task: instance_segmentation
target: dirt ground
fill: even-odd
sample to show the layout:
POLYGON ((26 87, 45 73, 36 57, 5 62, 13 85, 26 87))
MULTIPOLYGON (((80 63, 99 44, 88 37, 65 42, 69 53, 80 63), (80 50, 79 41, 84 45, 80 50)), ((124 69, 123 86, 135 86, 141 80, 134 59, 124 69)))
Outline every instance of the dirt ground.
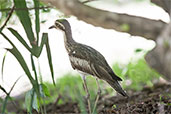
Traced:
MULTIPOLYGON (((127 99, 119 95, 114 97, 106 98, 105 98, 102 96, 99 101, 97 106, 97 110, 98 114, 171 114, 171 85, 161 84, 160 85, 156 85, 152 88, 145 88, 141 91, 137 92, 128 92, 133 94, 127 99)), ((70 102, 60 105, 57 103, 59 99, 54 103, 52 103, 47 106, 47 113, 50 114, 68 114, 75 113, 79 114, 80 112, 80 108, 79 108, 77 103, 70 102)), ((17 112, 20 113, 26 113, 25 111, 21 111, 21 110, 17 112)))

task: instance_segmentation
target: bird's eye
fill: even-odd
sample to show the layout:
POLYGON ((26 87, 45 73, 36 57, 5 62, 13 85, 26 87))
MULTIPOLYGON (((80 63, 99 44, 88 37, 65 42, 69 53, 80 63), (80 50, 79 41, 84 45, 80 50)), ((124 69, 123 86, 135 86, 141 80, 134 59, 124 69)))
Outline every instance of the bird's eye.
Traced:
POLYGON ((56 20, 55 24, 59 29, 64 30, 65 30, 65 28, 63 24, 57 21, 56 20))

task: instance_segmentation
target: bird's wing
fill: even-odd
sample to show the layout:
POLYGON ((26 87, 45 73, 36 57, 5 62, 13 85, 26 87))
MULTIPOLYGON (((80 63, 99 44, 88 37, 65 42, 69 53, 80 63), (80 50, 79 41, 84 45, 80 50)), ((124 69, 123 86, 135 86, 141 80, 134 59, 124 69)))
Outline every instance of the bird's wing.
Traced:
POLYGON ((107 63, 106 64, 106 68, 105 69, 110 75, 113 79, 118 81, 122 81, 122 79, 116 75, 107 63))
POLYGON ((102 66, 95 64, 91 64, 91 67, 93 71, 98 77, 107 81, 107 80, 111 80, 122 81, 122 79, 117 76, 113 73, 113 75, 112 75, 102 66))
POLYGON ((77 51, 74 51, 74 54, 72 51, 72 55, 70 52, 69 57, 71 64, 72 68, 77 70, 80 71, 81 71, 88 74, 93 75, 94 75, 90 67, 90 62, 85 59, 87 57, 85 53, 81 52, 80 51, 78 55, 77 51))
POLYGON ((90 60, 94 60, 89 63, 94 63, 94 64, 97 68, 95 69, 99 70, 97 69, 101 70, 99 72, 99 74, 104 74, 100 72, 102 72, 105 71, 106 73, 107 74, 115 80, 120 81, 122 81, 122 79, 116 75, 115 74, 111 68, 108 64, 107 61, 106 61, 104 56, 99 52, 93 48, 88 46, 87 46, 90 52, 89 51, 90 55, 94 55, 92 56, 88 56, 91 57, 90 60))

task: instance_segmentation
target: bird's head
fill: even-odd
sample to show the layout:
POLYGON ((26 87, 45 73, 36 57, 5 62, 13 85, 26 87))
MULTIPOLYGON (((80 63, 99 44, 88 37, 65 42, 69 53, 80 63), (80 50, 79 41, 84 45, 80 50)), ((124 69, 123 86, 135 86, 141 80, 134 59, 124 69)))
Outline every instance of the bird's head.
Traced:
POLYGON ((59 29, 63 31, 64 31, 70 28, 70 26, 69 22, 65 19, 59 19, 55 21, 55 24, 48 28, 50 29, 54 28, 59 29))

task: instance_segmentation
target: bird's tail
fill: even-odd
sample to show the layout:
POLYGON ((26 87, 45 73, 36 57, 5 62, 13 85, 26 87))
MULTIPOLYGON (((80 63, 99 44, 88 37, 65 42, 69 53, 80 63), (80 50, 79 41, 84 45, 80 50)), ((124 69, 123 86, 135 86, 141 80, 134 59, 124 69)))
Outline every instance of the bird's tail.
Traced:
POLYGON ((122 88, 118 82, 119 81, 113 80, 107 80, 108 84, 117 91, 117 92, 126 97, 129 97, 122 88))

